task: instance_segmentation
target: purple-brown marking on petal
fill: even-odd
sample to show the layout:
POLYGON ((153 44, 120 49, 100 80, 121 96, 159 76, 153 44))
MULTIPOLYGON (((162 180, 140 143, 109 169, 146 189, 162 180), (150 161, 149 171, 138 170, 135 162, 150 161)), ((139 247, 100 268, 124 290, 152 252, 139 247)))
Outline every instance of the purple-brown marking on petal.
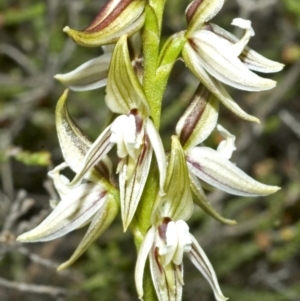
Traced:
POLYGON ((111 137, 110 133, 105 139, 102 144, 102 145, 103 149, 101 153, 97 157, 93 159, 93 161, 87 163, 88 168, 86 168, 86 172, 87 171, 93 166, 97 165, 98 161, 99 161, 99 157, 102 157, 103 154, 110 143, 110 135, 111 137), (104 146, 105 144, 105 147, 103 147, 104 146))
POLYGON ((133 0, 121 0, 119 4, 105 17, 106 13, 106 11, 110 9, 111 4, 109 0, 104 6, 89 26, 88 26, 82 31, 91 33, 99 31, 106 27, 118 17, 126 8, 132 1, 133 0))
POLYGON ((162 223, 158 226, 158 230, 159 236, 162 238, 160 239, 166 240, 166 233, 168 225, 168 223, 172 221, 172 219, 168 217, 164 217, 166 218, 163 218, 162 223))
MULTIPOLYGON (((107 193, 107 191, 103 191, 105 192, 101 192, 98 197, 91 205, 88 209, 87 207, 85 212, 81 212, 83 213, 76 218, 79 219, 80 217, 81 216, 87 211, 100 201, 101 201, 101 199, 105 197, 107 193)), ((68 226, 70 225, 68 224, 67 224, 61 228, 59 229, 61 230, 67 227, 68 226)), ((89 196, 87 195, 91 192, 87 191, 85 196, 83 196, 83 198, 89 196)), ((74 212, 73 215, 77 213, 75 212, 74 212)), ((46 235, 46 236, 50 236, 48 235, 50 234, 46 235)), ((79 209, 78 207, 77 212, 79 209)), ((95 213, 96 215, 96 212, 95 213)), ((70 217, 71 219, 71 216, 70 217)))
POLYGON ((201 29, 201 30, 205 30, 209 31, 214 32, 213 28, 209 23, 205 23, 207 24, 204 24, 202 28, 201 29))
POLYGON ((189 23, 194 15, 195 12, 199 6, 204 1, 202 0, 194 0, 188 7, 186 11, 186 17, 187 23, 189 23))
POLYGON ((193 106, 193 111, 192 109, 190 113, 185 120, 185 124, 184 124, 180 133, 180 141, 183 146, 187 141, 192 133, 197 123, 201 117, 204 111, 210 96, 211 92, 207 89, 200 85, 197 89, 193 97, 191 102, 191 106, 193 106), (201 94, 198 93, 201 92, 201 94))
POLYGON ((142 131, 143 127, 144 120, 143 119, 139 114, 138 111, 139 110, 135 108, 130 111, 130 114, 134 116, 135 117, 136 131, 138 133, 140 133, 142 131))
POLYGON ((154 255, 155 260, 161 274, 162 272, 163 274, 163 270, 159 260, 159 252, 158 247, 154 247, 153 249, 154 255))
POLYGON ((141 147, 141 152, 139 156, 138 163, 140 165, 142 165, 143 161, 144 161, 145 157, 148 152, 150 146, 150 142, 149 138, 147 134, 145 134, 144 138, 144 142, 142 148, 141 147))

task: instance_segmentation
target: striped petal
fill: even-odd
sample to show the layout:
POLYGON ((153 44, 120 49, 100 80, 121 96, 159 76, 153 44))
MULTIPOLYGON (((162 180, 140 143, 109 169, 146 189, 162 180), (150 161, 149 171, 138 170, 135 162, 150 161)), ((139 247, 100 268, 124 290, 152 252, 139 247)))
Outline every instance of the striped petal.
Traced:
POLYGON ((48 241, 62 236, 86 224, 91 218, 101 207, 105 205, 107 192, 104 188, 99 185, 89 184, 81 184, 81 185, 71 190, 69 194, 62 199, 51 213, 42 223, 32 230, 21 235, 17 239, 18 241, 25 242, 31 242, 48 241))
POLYGON ((128 156, 124 159, 125 163, 123 165, 119 175, 120 195, 121 207, 121 211, 123 226, 124 231, 126 231, 134 215, 144 189, 148 176, 152 155, 153 150, 150 144, 149 138, 145 134, 144 142, 139 155, 137 159, 133 159, 128 156))
POLYGON ((236 224, 236 221, 224 218, 214 209, 207 199, 207 198, 203 190, 200 182, 196 176, 191 172, 189 173, 190 179, 190 184, 194 202, 205 212, 220 222, 225 224, 234 225, 236 224))
POLYGON ((144 23, 145 19, 144 11, 145 5, 145 1, 141 0, 109 0, 101 10, 91 24, 82 31, 77 31, 66 26, 64 30, 75 42, 81 45, 91 47, 97 47, 102 45, 114 43, 124 34, 131 35, 140 30, 144 23))
POLYGON ((192 213, 194 208, 192 200, 192 196, 189 183, 188 168, 187 170, 185 155, 182 148, 177 136, 172 136, 171 152, 169 158, 166 178, 164 192, 165 190, 165 195, 158 199, 154 207, 153 214, 157 209, 159 212, 159 216, 164 217, 168 217, 175 220, 181 219, 186 220, 190 217, 192 213))
POLYGON ((212 76, 208 74, 202 65, 197 54, 189 43, 186 43, 182 51, 182 55, 187 66, 201 82, 209 90, 229 109, 235 114, 241 118, 250 121, 259 123, 259 120, 255 117, 248 114, 238 106, 238 105, 231 97, 220 82, 216 81, 212 76))
POLYGON ((262 91, 271 89, 276 86, 276 82, 272 80, 263 78, 250 71, 240 60, 233 51, 233 45, 228 45, 228 43, 224 43, 224 39, 219 37, 218 35, 211 31, 207 30, 201 30, 194 33, 193 37, 189 39, 189 43, 197 54, 197 59, 201 65, 214 77, 218 80, 226 84, 241 90, 254 91, 262 91))
POLYGON ((192 99, 191 103, 183 115, 180 119, 176 126, 176 132, 185 151, 203 142, 211 133, 214 129, 217 123, 218 115, 218 107, 219 101, 204 85, 200 84, 197 89, 192 99))
POLYGON ((58 80, 65 85, 70 89, 76 91, 84 91, 97 89, 106 86, 107 82, 108 71, 112 54, 113 53, 105 53, 99 57, 91 60, 85 63, 78 67, 74 70, 68 73, 64 74, 58 74, 53 77, 58 80))
POLYGON ((202 180, 213 186, 230 194, 244 196, 262 196, 274 193, 280 189, 279 187, 266 185, 259 182, 250 177, 235 165, 226 159, 216 151, 207 147, 196 147, 186 153, 186 157, 190 171, 202 180))
POLYGON ((70 186, 74 186, 78 184, 87 173, 100 162, 111 149, 112 148, 114 144, 110 142, 111 131, 110 130, 111 125, 109 125, 100 135, 91 146, 88 151, 84 157, 80 162, 80 166, 76 172, 78 173, 76 175, 70 184, 70 186))
POLYGON ((116 216, 118 212, 119 207, 116 201, 109 195, 106 200, 92 219, 92 220, 86 233, 82 240, 69 260, 59 266, 58 269, 59 271, 68 267, 76 261, 87 249, 110 225, 116 216))
POLYGON ((183 274, 183 265, 178 266, 173 263, 172 262, 165 266, 163 266, 160 262, 159 256, 156 247, 153 247, 149 254, 150 268, 153 283, 156 291, 157 297, 159 301, 181 301, 182 295, 182 288, 183 282, 182 284, 183 274))
MULTIPOLYGON (((275 61, 270 60, 266 58, 250 48, 250 47, 246 46, 240 54, 239 58, 247 68, 256 71, 264 73, 271 73, 280 71, 283 69, 284 65, 275 61)), ((228 43, 233 44, 237 43, 239 40, 238 38, 229 32, 222 28, 214 24, 209 23, 213 31, 219 36, 224 38, 228 43)))
POLYGON ((145 94, 136 74, 135 74, 129 54, 127 40, 127 36, 122 36, 117 43, 114 50, 108 76, 108 83, 106 91, 107 92, 105 100, 108 106, 114 113, 123 114, 127 114, 134 109, 138 109, 143 115, 148 117, 150 112, 145 94))
POLYGON ((224 297, 219 286, 219 284, 214 270, 210 262, 205 253, 198 243, 194 236, 190 234, 192 242, 192 247, 191 251, 188 255, 190 259, 195 266, 202 274, 204 276, 211 286, 213 290, 215 297, 217 301, 224 301, 228 299, 229 298, 224 297))

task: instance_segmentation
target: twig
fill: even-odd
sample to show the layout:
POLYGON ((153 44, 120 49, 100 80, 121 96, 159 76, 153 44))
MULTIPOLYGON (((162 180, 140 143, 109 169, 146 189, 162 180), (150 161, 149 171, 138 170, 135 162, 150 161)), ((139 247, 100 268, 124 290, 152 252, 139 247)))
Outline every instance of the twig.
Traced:
POLYGON ((32 65, 30 61, 21 51, 14 47, 8 44, 0 44, 0 53, 4 54, 8 56, 12 59, 19 65, 28 73, 32 75, 34 75, 36 72, 36 68, 32 65))
POLYGON ((279 116, 282 121, 297 135, 300 140, 300 124, 296 118, 290 113, 286 110, 282 110, 279 112, 279 116))
POLYGON ((52 296, 65 295, 69 294, 71 293, 67 290, 63 288, 51 286, 42 285, 26 284, 28 283, 10 281, 0 277, 0 286, 2 286, 6 287, 10 289, 15 289, 20 291, 33 293, 42 294, 48 294, 52 296))

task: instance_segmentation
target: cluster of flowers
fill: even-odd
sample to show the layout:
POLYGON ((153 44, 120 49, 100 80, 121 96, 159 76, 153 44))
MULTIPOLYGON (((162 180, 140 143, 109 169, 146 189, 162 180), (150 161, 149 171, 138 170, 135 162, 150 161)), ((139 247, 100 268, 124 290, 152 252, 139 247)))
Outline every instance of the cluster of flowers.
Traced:
MULTIPOLYGON (((85 63, 70 73, 57 75, 56 78, 72 90, 82 91, 106 87, 106 105, 117 116, 93 143, 88 140, 72 120, 67 109, 67 90, 58 102, 56 110, 56 122, 59 141, 65 161, 49 173, 60 197, 59 202, 52 202, 53 211, 43 222, 34 229, 17 237, 20 242, 46 241, 57 238, 89 223, 86 234, 70 259, 58 268, 65 268, 72 264, 111 223, 120 209, 124 231, 134 223, 137 209, 143 194, 147 194, 145 187, 152 161, 159 173, 157 196, 151 208, 151 226, 142 239, 136 264, 135 279, 138 296, 142 299, 144 294, 143 283, 144 269, 148 257, 153 283, 159 300, 181 300, 183 283, 183 258, 184 252, 210 284, 218 301, 226 300, 221 291, 212 265, 189 229, 186 221, 190 218, 195 204, 199 205, 204 211, 223 223, 236 223, 221 216, 209 205, 202 187, 216 188, 235 195, 246 196, 261 196, 276 192, 280 188, 262 184, 251 178, 229 160, 235 148, 235 137, 217 123, 219 101, 242 119, 258 122, 256 118, 243 111, 225 90, 223 83, 243 90, 258 91, 270 89, 276 85, 274 81, 260 77, 251 71, 276 72, 282 69, 283 65, 265 58, 246 46, 253 33, 250 20, 234 19, 232 24, 246 30, 241 40, 209 21, 217 14, 224 4, 224 0, 195 0, 186 8, 187 30, 173 35, 169 41, 179 40, 182 46, 180 53, 186 65, 201 82, 190 104, 176 125, 176 134, 171 137, 171 151, 166 156, 143 86, 143 69, 145 64, 140 33, 144 26, 148 4, 146 0, 109 0, 89 26, 80 32, 67 27, 63 29, 78 44, 91 47, 103 46, 103 55, 85 63), (216 150, 202 145, 216 127, 224 139, 216 150), (112 167, 111 160, 107 155, 115 144, 119 161, 116 171, 112 167), (68 166, 77 174, 72 181, 59 173, 68 166), (114 178, 114 174, 118 174, 118 184, 114 178), (151 160, 154 151, 156 160, 151 160)), ((171 49, 175 43, 170 42, 162 49, 165 53, 171 49)))

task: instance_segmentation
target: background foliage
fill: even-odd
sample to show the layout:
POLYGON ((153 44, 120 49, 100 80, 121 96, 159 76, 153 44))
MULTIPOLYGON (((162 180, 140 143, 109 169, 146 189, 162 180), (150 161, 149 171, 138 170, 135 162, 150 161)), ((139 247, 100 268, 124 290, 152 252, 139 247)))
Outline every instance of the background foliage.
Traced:
MULTIPOLYGON (((55 104, 63 90, 62 86, 53 80, 53 74, 69 71, 83 62, 100 54, 101 50, 76 46, 61 30, 66 25, 79 29, 87 25, 105 1, 69 0, 0 0, 0 238, 0 301, 104 300, 137 300, 133 280, 133 271, 136 255, 131 235, 122 233, 121 223, 118 219, 71 269, 57 273, 56 266, 70 256, 83 235, 84 229, 76 231, 63 238, 47 243, 24 245, 15 242, 15 237, 39 223, 50 212, 48 199, 56 193, 47 178, 47 171, 62 161, 55 130, 54 117, 55 104)), ((191 223, 192 231, 212 261, 224 292, 231 300, 286 301, 297 301, 300 294, 300 220, 300 140, 300 2, 296 0, 228 0, 214 22, 238 35, 242 34, 229 25, 232 19, 237 16, 251 19, 256 35, 250 42, 251 47, 270 58, 286 64, 285 70, 271 77, 279 82, 273 91, 258 93, 246 93, 234 90, 230 92, 246 111, 260 118, 262 124, 256 125, 241 121, 222 107, 220 122, 237 136, 238 149, 233 160, 243 169, 260 181, 283 187, 277 194, 262 198, 237 198, 218 191, 210 193, 209 198, 213 205, 225 216, 238 221, 238 226, 225 226, 211 219, 196 208, 191 223)), ((197 81, 185 68, 183 62, 177 62, 165 95, 161 132, 168 150, 170 142, 166 138, 173 133, 176 122, 186 106, 197 85, 197 81)), ((108 112, 103 103, 104 89, 81 93, 71 93, 69 105, 71 113, 84 131, 94 140, 105 124, 108 112)), ((184 301, 213 300, 208 284, 186 260, 184 301)), ((167 2, 164 32, 165 36, 185 28, 184 10, 189 1, 175 0, 167 2)), ((214 147, 221 138, 215 133, 208 142, 214 147)))

